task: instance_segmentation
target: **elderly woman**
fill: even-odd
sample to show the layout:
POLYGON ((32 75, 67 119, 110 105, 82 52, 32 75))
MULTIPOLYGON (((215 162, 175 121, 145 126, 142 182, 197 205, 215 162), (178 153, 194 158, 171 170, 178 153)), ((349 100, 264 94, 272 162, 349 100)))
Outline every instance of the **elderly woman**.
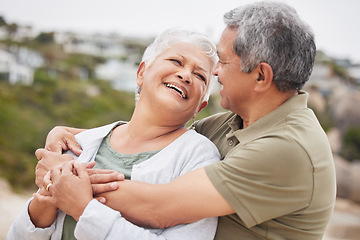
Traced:
MULTIPOLYGON (((204 219, 197 222, 164 229, 144 229, 130 223, 117 211, 111 208, 111 192, 106 196, 108 207, 94 199, 89 175, 84 166, 78 163, 95 160, 95 168, 112 169, 125 174, 128 179, 151 183, 166 183, 189 171, 219 160, 220 156, 216 148, 208 139, 185 127, 186 122, 206 106, 211 87, 212 76, 211 71, 217 60, 215 46, 205 37, 195 33, 172 29, 161 34, 146 50, 137 72, 138 97, 135 109, 130 122, 118 122, 105 126, 80 132, 76 137, 83 150, 77 161, 68 163, 51 171, 51 183, 40 188, 11 226, 7 239, 107 239, 213 239, 217 223, 217 218, 204 219)), ((49 153, 44 150, 38 150, 37 155, 40 159, 49 153)))

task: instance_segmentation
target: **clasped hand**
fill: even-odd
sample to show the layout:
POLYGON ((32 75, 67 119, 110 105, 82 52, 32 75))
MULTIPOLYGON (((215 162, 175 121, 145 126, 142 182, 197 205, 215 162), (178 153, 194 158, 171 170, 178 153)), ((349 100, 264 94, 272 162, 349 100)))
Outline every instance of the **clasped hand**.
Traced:
POLYGON ((72 160, 71 156, 65 156, 66 154, 53 153, 43 149, 35 151, 39 161, 36 171, 36 184, 40 187, 40 191, 34 194, 34 197, 38 199, 41 203, 52 205, 60 209, 67 214, 73 216, 75 220, 78 220, 85 208, 94 197, 100 202, 105 203, 106 201, 105 197, 97 195, 118 189, 118 181, 124 180, 124 175, 113 170, 91 169, 95 164, 94 162, 82 164, 77 161, 72 160), (44 175, 45 169, 51 169, 46 172, 45 177, 44 175), (61 164, 53 167, 56 162, 61 164))

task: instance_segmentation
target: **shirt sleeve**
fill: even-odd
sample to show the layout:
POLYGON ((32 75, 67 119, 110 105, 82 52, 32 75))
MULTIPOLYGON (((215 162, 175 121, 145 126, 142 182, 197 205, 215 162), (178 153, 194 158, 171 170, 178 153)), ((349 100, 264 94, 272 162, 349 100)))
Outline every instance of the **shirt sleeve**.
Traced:
POLYGON ((196 240, 214 239, 217 222, 217 218, 210 218, 201 220, 191 224, 180 225, 162 230, 146 229, 133 224, 124 219, 119 212, 112 209, 100 203, 96 200, 92 200, 85 209, 77 224, 75 231, 75 237, 80 240, 122 239, 132 240, 136 240, 140 239, 145 240, 162 240, 166 239, 177 240, 183 239, 196 240))
POLYGON ((12 224, 7 235, 7 240, 46 240, 51 238, 51 236, 55 230, 55 228, 56 220, 50 227, 46 228, 38 228, 34 226, 32 222, 28 213, 28 207, 32 199, 30 199, 27 203, 24 208, 16 218, 12 224))
POLYGON ((182 162, 186 163, 180 173, 180 175, 184 174, 190 171, 212 164, 212 163, 220 161, 220 153, 216 147, 209 139, 194 132, 197 136, 197 138, 194 137, 188 140, 189 141, 183 145, 182 148, 186 154, 183 158, 187 159, 182 162))
POLYGON ((251 227, 273 218, 305 208, 308 204, 313 190, 313 168, 309 157, 299 144, 290 140, 279 137, 270 137, 254 141, 245 145, 240 144, 228 154, 224 160, 206 167, 205 169, 211 181, 220 193, 234 209, 237 214, 247 227, 251 227))

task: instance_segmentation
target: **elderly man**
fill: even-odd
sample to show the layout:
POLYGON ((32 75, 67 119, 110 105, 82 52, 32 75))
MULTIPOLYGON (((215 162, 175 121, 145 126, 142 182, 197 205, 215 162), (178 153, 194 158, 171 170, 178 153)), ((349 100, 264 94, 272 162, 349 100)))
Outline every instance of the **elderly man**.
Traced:
MULTIPOLYGON (((219 60, 213 72, 219 79, 221 86, 221 106, 231 111, 211 116, 194 124, 196 130, 214 142, 221 153, 222 161, 190 172, 167 184, 153 185, 130 181, 118 182, 118 190, 101 195, 108 200, 107 204, 119 210, 113 213, 124 217, 137 224, 161 228, 195 221, 206 217, 220 216, 217 232, 215 239, 321 239, 333 210, 336 192, 335 174, 331 150, 326 136, 314 114, 307 106, 308 93, 300 91, 312 72, 316 50, 313 34, 309 28, 298 16, 294 9, 284 4, 271 2, 259 2, 234 9, 224 15, 226 27, 222 34, 218 47, 219 60)), ((96 179, 94 187, 95 194, 101 192, 110 187, 105 174, 96 179)), ((71 136, 66 142, 73 141, 71 136)), ((76 147, 70 147, 76 152, 76 147)))

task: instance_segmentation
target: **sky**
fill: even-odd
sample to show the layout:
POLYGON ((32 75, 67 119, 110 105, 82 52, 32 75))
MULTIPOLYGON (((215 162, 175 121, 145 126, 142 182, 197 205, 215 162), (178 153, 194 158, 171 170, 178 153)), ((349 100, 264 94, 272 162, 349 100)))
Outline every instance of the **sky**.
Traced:
MULTIPOLYGON (((3 16, 8 23, 16 23, 20 25, 29 25, 40 31, 69 31, 89 33, 117 33, 122 35, 145 36, 154 37, 166 29, 179 26, 206 34, 215 42, 219 40, 221 33, 224 28, 223 17, 224 13, 241 5, 255 2, 255 0, 180 0, 176 1, 170 0, 0 0, 0 16, 3 16)), ((332 57, 349 59, 354 63, 360 63, 360 21, 359 16, 360 0, 278 0, 294 7, 302 19, 311 26, 315 34, 317 48, 332 57)))

